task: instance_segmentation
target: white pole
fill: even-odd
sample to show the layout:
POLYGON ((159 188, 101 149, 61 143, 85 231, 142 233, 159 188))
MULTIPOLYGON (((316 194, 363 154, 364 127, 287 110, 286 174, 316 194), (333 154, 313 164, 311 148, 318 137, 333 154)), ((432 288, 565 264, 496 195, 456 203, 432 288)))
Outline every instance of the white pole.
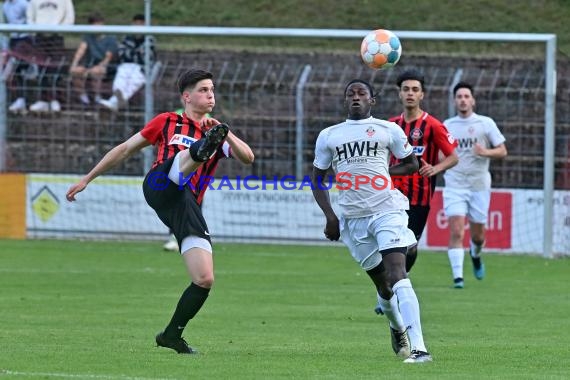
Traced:
POLYGON ((311 71, 311 65, 306 65, 303 70, 297 85, 296 92, 296 168, 296 180, 301 181, 303 177, 303 159, 304 127, 304 118, 303 91, 309 75, 311 71))
MULTIPOLYGON (((151 80, 152 68, 150 64, 150 57, 151 53, 150 48, 150 37, 147 33, 145 36, 145 67, 144 65, 146 81, 145 82, 145 102, 144 119, 145 125, 152 119, 154 111, 154 104, 152 84, 151 80)), ((153 149, 151 145, 143 150, 143 173, 146 173, 151 167, 153 160, 153 149)), ((145 0, 145 26, 151 26, 151 6, 152 0, 145 0)))
POLYGON ((448 102, 448 117, 450 118, 456 115, 456 108, 455 106, 453 90, 455 86, 458 82, 459 83, 463 74, 463 70, 464 69, 461 68, 457 69, 454 75, 452 82, 449 87, 448 102))
POLYGON ((544 169, 543 185, 544 195, 544 218, 543 223, 544 227, 543 246, 543 255, 548 258, 553 258, 553 220, 554 166, 555 140, 555 108, 556 86, 556 36, 552 36, 546 43, 545 94, 545 120, 544 143, 544 169))

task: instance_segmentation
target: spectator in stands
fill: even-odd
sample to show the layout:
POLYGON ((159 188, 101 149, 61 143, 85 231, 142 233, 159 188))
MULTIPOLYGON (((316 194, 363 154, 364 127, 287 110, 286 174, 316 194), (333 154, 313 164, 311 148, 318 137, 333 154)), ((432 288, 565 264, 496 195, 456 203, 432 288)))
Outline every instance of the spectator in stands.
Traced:
MULTIPOLYGON (((91 78, 96 103, 100 100, 101 84, 104 77, 108 74, 112 61, 117 49, 117 42, 115 36, 110 36, 91 34, 87 34, 83 39, 76 51, 71 65, 70 72, 72 77, 74 89, 78 92, 80 101, 85 105, 89 105, 91 101, 86 91, 86 81, 91 78)), ((88 17, 88 23, 96 28, 104 24, 104 18, 98 14, 94 14, 88 17)))
MULTIPOLYGON (((127 35, 119 45, 118 54, 119 63, 113 83, 113 95, 108 99, 101 99, 98 103, 113 111, 117 111, 122 103, 126 102, 142 87, 145 82, 145 75, 144 71, 145 61, 145 35, 127 35)), ((154 38, 149 36, 150 52, 150 65, 154 63, 156 55, 154 45, 154 38)), ((143 14, 138 14, 133 17, 132 24, 136 26, 141 26, 145 24, 145 18, 143 14)))
MULTIPOLYGON (((26 109, 25 90, 25 83, 26 75, 30 67, 27 63, 18 59, 23 55, 32 47, 32 39, 30 35, 26 33, 19 33, 15 32, 10 34, 9 40, 2 40, 2 49, 3 63, 6 64, 11 56, 15 58, 9 62, 15 66, 12 69, 15 75, 13 77, 15 84, 15 91, 17 98, 9 107, 9 111, 14 112, 24 111, 26 109)), ((2 14, 5 22, 9 24, 26 24, 26 12, 28 4, 28 0, 6 0, 2 6, 2 14)))
MULTIPOLYGON (((44 59, 43 64, 45 71, 41 77, 40 84, 40 99, 30 106, 30 111, 41 112, 51 111, 58 112, 62 109, 56 95, 57 67, 62 65, 61 60, 65 53, 64 48, 65 48, 63 36, 57 34, 43 33, 38 33, 34 39, 35 50, 39 51, 44 59)), ((72 0, 30 0, 27 10, 27 24, 52 25, 73 25, 75 21, 75 12, 72 0)))

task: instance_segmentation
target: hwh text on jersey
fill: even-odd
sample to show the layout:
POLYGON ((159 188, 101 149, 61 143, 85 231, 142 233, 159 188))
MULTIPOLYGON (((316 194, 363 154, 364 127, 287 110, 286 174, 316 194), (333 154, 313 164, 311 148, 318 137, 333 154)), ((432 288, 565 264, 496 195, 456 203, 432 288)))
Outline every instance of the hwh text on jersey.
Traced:
POLYGON ((378 142, 364 141, 354 141, 356 142, 345 143, 341 146, 337 146, 336 149, 339 161, 353 157, 358 156, 377 156, 378 154, 379 145, 378 142))
POLYGON ((477 139, 476 137, 474 138, 460 138, 455 140, 458 142, 458 148, 460 149, 464 149, 471 148, 477 143, 477 139))

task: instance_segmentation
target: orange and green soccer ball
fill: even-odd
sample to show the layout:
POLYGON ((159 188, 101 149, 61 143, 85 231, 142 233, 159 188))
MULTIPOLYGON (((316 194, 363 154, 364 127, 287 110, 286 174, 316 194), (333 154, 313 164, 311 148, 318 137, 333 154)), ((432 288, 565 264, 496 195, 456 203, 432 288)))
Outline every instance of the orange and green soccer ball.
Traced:
POLYGON ((372 69, 383 69, 393 67, 400 59, 402 51, 402 47, 399 38, 391 31, 383 29, 379 29, 371 32, 364 38, 361 44, 361 56, 364 63, 372 69))

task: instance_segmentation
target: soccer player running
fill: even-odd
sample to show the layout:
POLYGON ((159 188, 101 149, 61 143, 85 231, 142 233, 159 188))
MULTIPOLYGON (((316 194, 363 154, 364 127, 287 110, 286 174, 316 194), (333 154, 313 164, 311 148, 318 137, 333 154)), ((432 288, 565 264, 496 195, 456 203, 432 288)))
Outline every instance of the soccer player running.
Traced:
POLYGON ((329 127, 320 132, 316 142, 313 175, 313 196, 326 217, 325 237, 333 241, 342 239, 353 257, 367 273, 376 287, 383 313, 389 319, 393 351, 407 363, 427 362, 433 360, 425 347, 420 320, 419 303, 405 269, 405 258, 407 247, 416 242, 412 232, 407 227, 407 217, 408 199, 391 186, 390 175, 406 175, 418 170, 418 162, 404 133, 396 124, 371 117, 371 108, 375 103, 372 85, 362 80, 356 79, 348 83, 343 94, 349 118, 344 122, 329 127), (322 183, 331 164, 335 173, 343 173, 345 180, 351 177, 354 181, 348 186, 345 181, 338 200, 340 219, 335 213, 331 205, 327 187, 322 183), (388 159, 390 152, 402 161, 398 164, 388 169, 388 159))
MULTIPOLYGON (((421 109, 421 102, 424 97, 424 76, 416 70, 406 70, 397 79, 399 95, 404 111, 401 115, 388 119, 401 127, 420 163, 419 172, 412 175, 392 178, 396 187, 408 198, 410 205, 408 212, 408 228, 413 231, 415 238, 419 241, 425 227, 430 209, 430 202, 434 193, 437 174, 457 165, 458 157, 455 151, 456 142, 443 124, 436 118, 421 109), (440 162, 439 153, 443 154, 444 158, 440 162)), ((406 272, 410 272, 417 258, 417 243, 408 248, 406 259, 406 272)), ((392 165, 399 162, 392 156, 392 165)))
POLYGON ((91 181, 148 145, 157 145, 157 157, 143 183, 143 190, 146 201, 155 211, 164 224, 172 230, 177 238, 183 260, 191 279, 191 284, 183 291, 169 324, 156 337, 156 345, 172 349, 181 354, 191 354, 195 352, 182 337, 182 333, 187 324, 201 308, 207 298, 214 281, 213 257, 210 235, 200 207, 207 185, 200 180, 213 175, 220 159, 231 156, 244 164, 251 164, 255 156, 248 145, 230 132, 228 126, 206 116, 215 106, 213 75, 209 72, 191 68, 179 77, 177 84, 184 107, 184 112, 181 116, 173 112, 162 113, 151 120, 142 130, 109 151, 89 173, 67 191, 67 201, 75 201, 78 193, 84 190, 91 181))
POLYGON ((487 219, 490 200, 491 176, 489 170, 490 159, 504 158, 507 154, 505 139, 492 118, 474 113, 475 101, 472 85, 461 81, 454 87, 453 92, 457 115, 443 122, 458 142, 458 148, 459 164, 447 171, 444 176, 445 184, 443 195, 444 209, 449 222, 450 236, 448 255, 451 265, 455 288, 464 288, 463 269, 464 254, 463 245, 465 217, 468 217, 471 237, 470 252, 475 277, 480 280, 485 277, 485 267, 480 258, 480 254, 485 241, 485 226, 487 219))

